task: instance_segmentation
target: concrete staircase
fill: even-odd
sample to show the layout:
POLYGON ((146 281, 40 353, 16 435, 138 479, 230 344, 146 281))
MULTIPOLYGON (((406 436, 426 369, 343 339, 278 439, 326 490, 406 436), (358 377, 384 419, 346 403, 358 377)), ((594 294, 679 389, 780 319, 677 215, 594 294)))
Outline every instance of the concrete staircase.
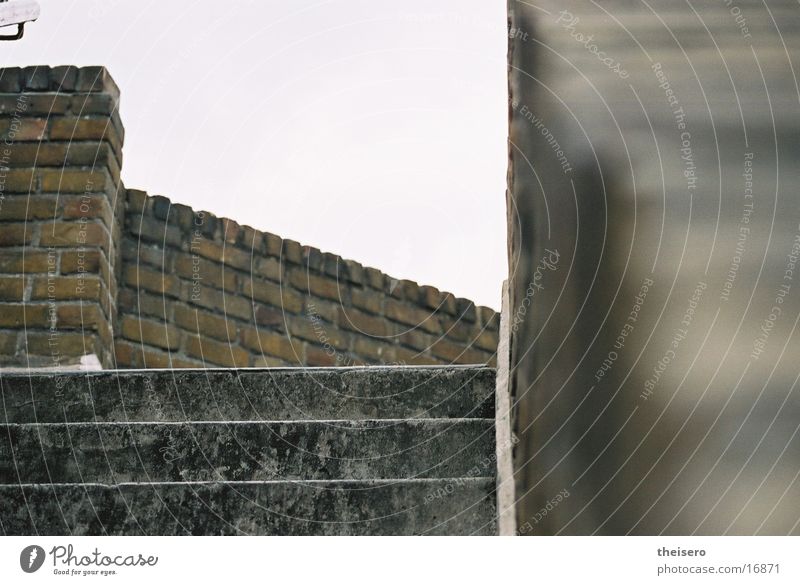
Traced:
POLYGON ((495 498, 494 369, 461 365, 457 367, 412 367, 114 371, 0 375, 0 529, 4 534, 91 535, 269 534, 274 535, 379 534, 496 534, 495 498))

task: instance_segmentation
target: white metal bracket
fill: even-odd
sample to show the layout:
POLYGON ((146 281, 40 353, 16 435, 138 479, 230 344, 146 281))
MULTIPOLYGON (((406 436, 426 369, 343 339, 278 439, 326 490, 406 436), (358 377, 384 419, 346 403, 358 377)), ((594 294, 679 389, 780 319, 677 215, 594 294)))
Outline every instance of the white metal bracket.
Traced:
POLYGON ((16 25, 17 29, 16 33, 4 35, 0 35, 0 41, 4 41, 17 40, 23 38, 25 23, 37 20, 40 14, 40 8, 38 2, 34 0, 0 0, 0 28, 16 25))

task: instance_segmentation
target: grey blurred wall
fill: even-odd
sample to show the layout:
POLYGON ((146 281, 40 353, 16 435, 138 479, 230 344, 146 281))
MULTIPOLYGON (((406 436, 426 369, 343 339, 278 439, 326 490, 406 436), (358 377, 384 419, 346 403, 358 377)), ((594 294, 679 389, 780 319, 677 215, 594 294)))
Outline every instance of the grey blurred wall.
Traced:
POLYGON ((760 4, 721 0, 679 2, 543 0, 525 3, 509 0, 509 231, 512 427, 519 441, 514 452, 518 534, 800 534, 800 409, 798 323, 800 316, 800 131, 800 34, 800 4, 783 0, 760 4))

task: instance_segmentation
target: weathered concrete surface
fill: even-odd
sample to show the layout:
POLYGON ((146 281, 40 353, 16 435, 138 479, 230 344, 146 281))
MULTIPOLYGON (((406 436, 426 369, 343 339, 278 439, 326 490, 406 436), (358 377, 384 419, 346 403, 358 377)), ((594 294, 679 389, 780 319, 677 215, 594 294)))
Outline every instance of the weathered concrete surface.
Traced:
MULTIPOLYGON (((287 422, 191 423, 104 423, 0 425, 0 484, 27 483, 107 483, 198 480, 353 479, 394 479, 468 476, 476 461, 491 460, 494 449, 494 421, 490 419, 451 420, 287 422)), ((481 475, 491 475, 493 470, 488 468, 481 475)))
POLYGON ((5 535, 242 535, 395 535, 434 534, 461 535, 494 533, 494 479, 471 478, 457 481, 450 479, 407 481, 206 483, 150 484, 130 484, 113 487, 94 485, 46 485, 0 486, 0 526, 5 535), (435 498, 437 491, 446 495, 435 498))
POLYGON ((366 368, 321 368, 109 371, 64 373, 52 376, 17 374, 0 376, 0 390, 3 400, 0 406, 0 422, 171 421, 382 419, 419 418, 492 418, 494 414, 494 368, 454 366, 450 367, 366 368))
POLYGON ((137 371, 1 376, 0 381, 0 531, 11 534, 496 534, 495 489, 494 371, 484 367, 137 371))

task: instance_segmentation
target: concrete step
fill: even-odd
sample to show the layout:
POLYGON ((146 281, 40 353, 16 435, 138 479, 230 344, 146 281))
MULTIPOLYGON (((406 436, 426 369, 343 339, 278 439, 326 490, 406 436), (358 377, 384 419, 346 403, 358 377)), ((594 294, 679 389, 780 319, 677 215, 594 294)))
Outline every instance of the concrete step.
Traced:
POLYGON ((6 535, 209 535, 232 534, 273 535, 397 535, 436 534, 459 535, 496 533, 494 479, 481 477, 466 478, 387 481, 258 482, 127 484, 108 486, 93 484, 27 485, 0 485, 0 531, 6 535))
POLYGON ((25 483, 105 483, 172 481, 317 480, 457 477, 473 475, 493 475, 494 419, 428 419, 416 420, 307 421, 155 423, 45 423, 0 425, 0 484, 25 483))
POLYGON ((26 423, 35 422, 139 421, 147 422, 200 421, 450 418, 489 418, 494 416, 494 369, 479 366, 409 367, 170 370, 79 372, 31 375, 20 373, 0 375, 0 422, 26 423))

